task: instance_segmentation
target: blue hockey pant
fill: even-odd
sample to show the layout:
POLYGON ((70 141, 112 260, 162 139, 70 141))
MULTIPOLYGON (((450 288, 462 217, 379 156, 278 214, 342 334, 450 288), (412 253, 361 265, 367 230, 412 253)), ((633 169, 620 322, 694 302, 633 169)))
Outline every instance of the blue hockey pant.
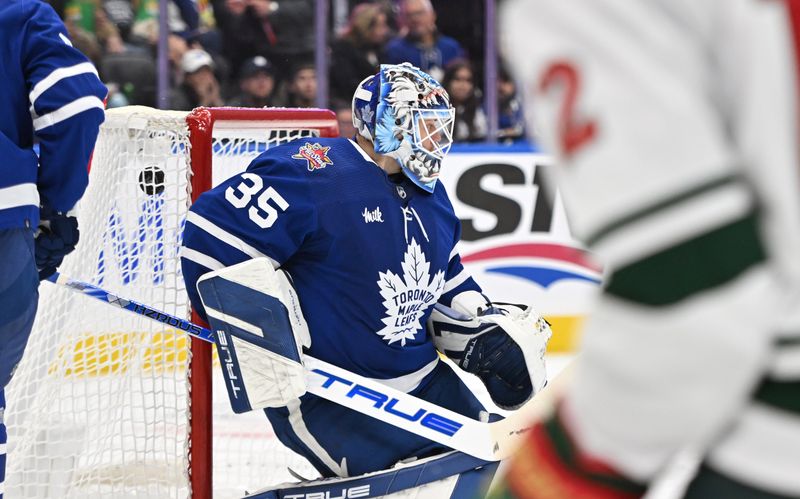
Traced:
MULTIPOLYGON (((422 458, 450 450, 442 445, 311 394, 306 394, 296 403, 280 408, 265 410, 277 436, 283 444, 303 456, 325 477, 342 476, 354 476, 389 468, 401 460, 412 457, 422 458)), ((415 390, 410 393, 422 399, 467 416, 477 419, 484 409, 481 404, 447 364, 439 362, 437 366, 415 390)))
POLYGON ((38 273, 35 266, 33 236, 30 229, 0 229, 0 499, 4 490, 7 434, 3 416, 6 404, 3 390, 10 380, 14 370, 21 359, 33 325, 38 303, 38 273))

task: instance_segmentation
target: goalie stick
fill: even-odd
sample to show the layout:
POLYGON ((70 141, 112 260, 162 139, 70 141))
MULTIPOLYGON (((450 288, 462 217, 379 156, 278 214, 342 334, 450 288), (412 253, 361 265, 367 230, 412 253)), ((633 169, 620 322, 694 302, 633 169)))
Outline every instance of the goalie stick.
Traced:
MULTIPOLYGON (((562 386, 567 383, 570 376, 569 367, 544 389, 524 405, 502 420, 490 423, 480 422, 387 386, 374 379, 366 378, 305 354, 303 360, 308 391, 316 395, 369 416, 454 449, 487 461, 497 461, 510 457, 525 432, 532 424, 550 411, 562 386)), ((211 330, 137 302, 120 297, 99 287, 67 277, 57 272, 47 280, 111 305, 177 328, 191 335, 208 342, 214 342, 214 334, 211 330)))

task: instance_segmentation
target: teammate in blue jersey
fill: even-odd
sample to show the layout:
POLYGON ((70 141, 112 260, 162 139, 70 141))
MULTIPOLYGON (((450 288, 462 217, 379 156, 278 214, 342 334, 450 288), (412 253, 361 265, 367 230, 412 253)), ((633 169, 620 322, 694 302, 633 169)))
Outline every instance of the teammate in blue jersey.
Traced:
MULTIPOLYGON (((66 28, 50 6, 38 0, 0 0, 0 52, 4 70, 0 83, 0 318, 0 415, 5 405, 2 388, 6 386, 23 354, 32 326, 37 307, 39 280, 53 273, 65 255, 73 249, 78 239, 77 220, 68 214, 82 195, 88 182, 88 163, 104 114, 103 100, 107 92, 92 65, 69 41, 66 28), (38 140, 40 152, 39 158, 33 150, 34 140, 38 140)), ((4 481, 6 430, 0 419, 0 498, 4 481)))
MULTIPOLYGON (((380 73, 361 82, 353 99, 353 121, 359 134, 354 138, 299 139, 271 149, 256 158, 245 171, 200 196, 187 217, 182 250, 183 273, 193 306, 204 315, 196 284, 202 275, 255 257, 265 257, 290 275, 312 338, 307 352, 317 358, 476 419, 487 416, 481 404, 447 364, 439 360, 437 348, 453 358, 462 368, 479 376, 498 405, 513 408, 528 400, 544 383, 543 377, 529 374, 538 370, 543 350, 527 356, 501 327, 476 327, 475 318, 502 312, 481 294, 481 289, 464 268, 455 247, 460 237, 460 224, 443 186, 436 183, 441 163, 450 147, 454 115, 444 88, 430 76, 408 64, 382 66, 380 73), (429 325, 435 305, 446 317, 429 325)), ((284 407, 265 410, 280 441, 305 457, 325 476, 351 476, 388 468, 402 459, 432 455, 446 450, 439 445, 308 393, 284 407)))

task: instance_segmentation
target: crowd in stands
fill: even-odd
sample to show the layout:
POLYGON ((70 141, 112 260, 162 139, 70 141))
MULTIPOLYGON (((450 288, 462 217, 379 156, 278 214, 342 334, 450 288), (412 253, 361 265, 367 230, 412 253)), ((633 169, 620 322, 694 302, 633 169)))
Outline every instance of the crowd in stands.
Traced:
MULTIPOLYGON (((314 24, 315 0, 168 0, 169 109, 188 110, 198 106, 285 107, 315 107, 317 91, 317 74, 314 62, 315 34, 314 24)), ((411 62, 444 83, 456 111, 455 142, 478 142, 486 140, 489 128, 483 106, 482 79, 482 0, 361 0, 331 0, 331 4, 347 9, 346 25, 337 26, 335 16, 331 16, 329 47, 328 106, 336 112, 344 135, 352 135, 350 100, 359 81, 377 72, 381 63, 411 62)), ((94 62, 110 90, 108 107, 132 104, 156 107, 156 54, 159 35, 159 0, 48 0, 64 20, 74 44, 94 62)), ((512 142, 525 139, 523 112, 513 82, 502 69, 497 80, 499 141, 512 142)))

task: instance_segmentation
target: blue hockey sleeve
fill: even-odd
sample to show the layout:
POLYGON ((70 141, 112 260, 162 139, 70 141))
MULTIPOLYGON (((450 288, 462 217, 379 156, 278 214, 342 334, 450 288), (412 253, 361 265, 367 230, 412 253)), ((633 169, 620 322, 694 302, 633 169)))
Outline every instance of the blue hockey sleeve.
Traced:
POLYGON ((23 30, 21 45, 22 59, 33 117, 33 129, 40 142, 40 164, 37 184, 42 204, 60 212, 69 211, 81 197, 88 182, 88 163, 96 141, 100 125, 104 120, 104 105, 107 89, 98 78, 96 70, 86 57, 71 45, 64 26, 51 7, 43 2, 29 2, 30 16, 23 30))

